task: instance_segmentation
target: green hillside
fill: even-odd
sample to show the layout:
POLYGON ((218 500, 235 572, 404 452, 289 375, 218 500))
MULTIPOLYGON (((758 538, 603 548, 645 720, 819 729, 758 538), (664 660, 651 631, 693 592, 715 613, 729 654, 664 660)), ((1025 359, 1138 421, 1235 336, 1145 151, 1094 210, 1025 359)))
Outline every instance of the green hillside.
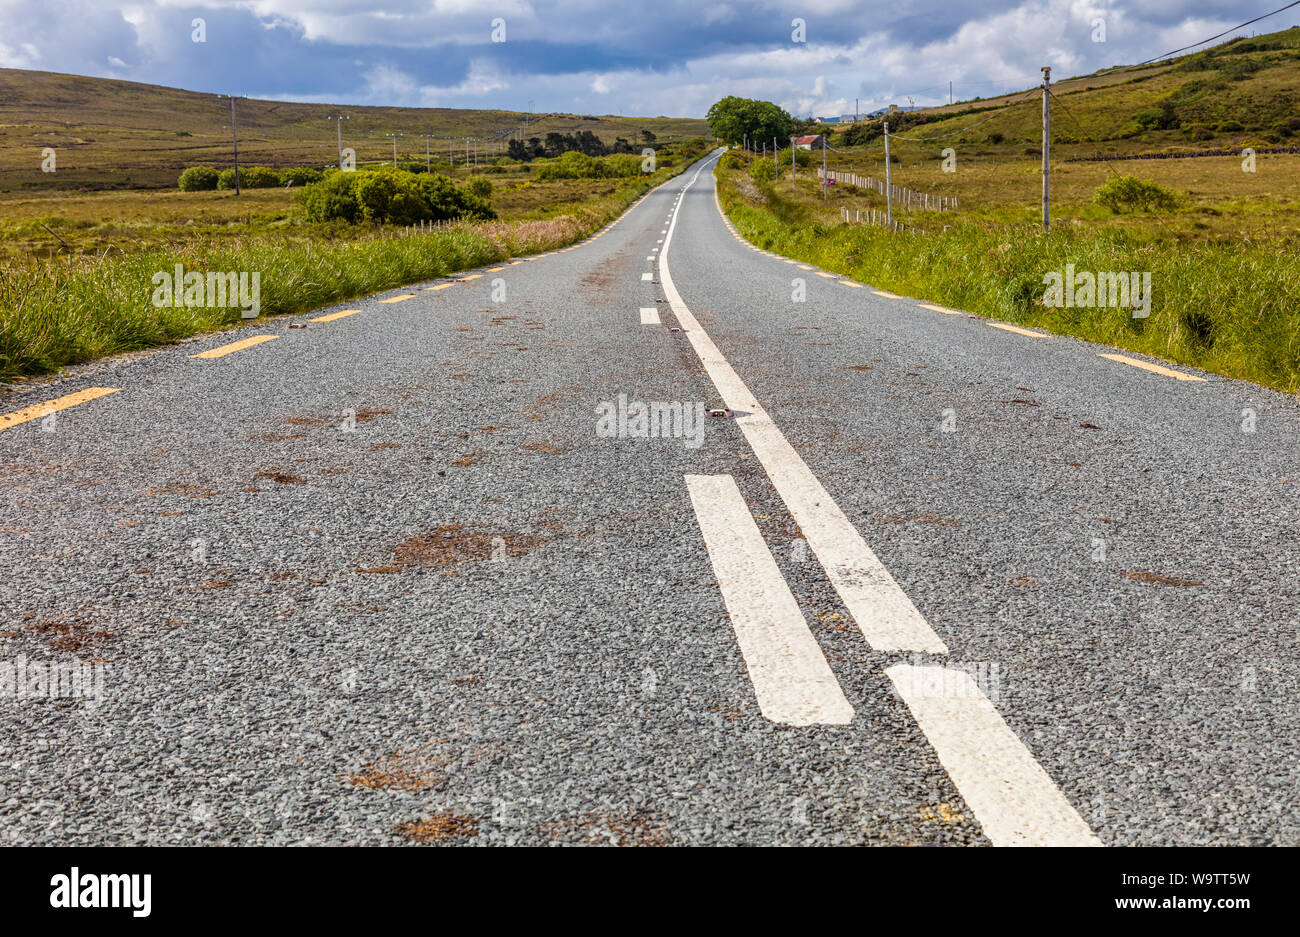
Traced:
MULTIPOLYGON (((230 102, 220 96, 140 83, 0 67, 0 191, 67 188, 173 187, 180 169, 193 164, 229 165, 231 160, 230 102), (57 173, 41 173, 41 149, 56 148, 57 173)), ((392 160, 392 140, 384 134, 398 133, 398 157, 424 158, 426 142, 445 158, 451 145, 463 160, 466 137, 478 138, 480 160, 498 143, 502 152, 512 130, 525 125, 524 137, 589 130, 610 144, 619 136, 638 143, 643 129, 666 141, 707 135, 707 123, 692 118, 593 116, 554 113, 532 115, 506 111, 439 108, 361 107, 242 99, 238 103, 240 163, 277 166, 330 164, 337 159, 336 126, 328 117, 341 113, 351 118, 343 123, 344 145, 355 149, 359 161, 392 160)))
MULTIPOLYGON (((1239 38, 1201 52, 1143 66, 1123 66, 1054 83, 1053 122, 1054 157, 1150 153, 1177 153, 1245 145, 1260 147, 1300 145, 1300 26, 1252 38, 1239 38)), ((1017 153, 1041 143, 1040 93, 1036 87, 1022 92, 985 100, 978 99, 889 117, 891 132, 910 137, 944 137, 948 142, 930 141, 935 147, 964 144, 1017 153)), ((839 134, 840 143, 874 142, 880 128, 879 120, 862 122, 847 135, 839 134)))

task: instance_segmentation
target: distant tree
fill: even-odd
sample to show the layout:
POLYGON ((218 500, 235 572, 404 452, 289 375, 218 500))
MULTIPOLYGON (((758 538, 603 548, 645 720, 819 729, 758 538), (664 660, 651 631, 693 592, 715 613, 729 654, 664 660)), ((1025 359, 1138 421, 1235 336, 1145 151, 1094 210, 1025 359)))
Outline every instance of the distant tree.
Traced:
POLYGON ((647 145, 651 145, 655 143, 656 139, 656 135, 650 130, 642 130, 641 135, 643 142, 647 145))
POLYGON ((715 136, 728 143, 738 144, 746 137, 759 142, 775 138, 779 141, 786 141, 793 133, 795 121, 787 112, 770 102, 729 96, 715 103, 710 109, 706 117, 715 136))
POLYGON ((556 132, 549 132, 546 136, 544 147, 544 156, 552 158, 559 157, 564 153, 574 148, 567 145, 566 135, 556 132))
POLYGON ((573 140, 574 148, 586 155, 595 156, 605 155, 606 148, 601 140, 590 130, 581 130, 573 140))

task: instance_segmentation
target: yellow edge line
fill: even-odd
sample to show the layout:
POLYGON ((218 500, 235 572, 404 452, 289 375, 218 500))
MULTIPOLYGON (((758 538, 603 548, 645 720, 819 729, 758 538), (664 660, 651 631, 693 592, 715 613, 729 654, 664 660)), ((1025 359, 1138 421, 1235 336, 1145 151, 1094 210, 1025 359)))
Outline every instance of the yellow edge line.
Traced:
POLYGON ((894 299, 903 298, 898 295, 890 293, 885 291, 873 290, 872 291, 874 294, 882 297, 894 299))
POLYGON ((258 344, 279 338, 277 335, 260 335, 245 339, 189 356, 193 358, 218 358, 258 344))
MULTIPOLYGON (((963 315, 961 311, 950 309, 936 305, 924 303, 919 303, 918 307, 953 315, 963 315)), ((1037 333, 1025 333, 1028 334, 1039 334, 1037 333)))
POLYGON ((482 274, 474 274, 460 278, 459 282, 467 282, 476 279, 481 278, 482 274))
POLYGON ((312 322, 329 322, 359 313, 362 310, 347 310, 311 319, 312 322))
POLYGON ((386 299, 380 300, 381 303, 395 303, 407 300, 411 298, 414 298, 415 294, 404 294, 404 295, 393 297, 386 299))
POLYGON ((499 266, 487 269, 486 272, 497 272, 505 269, 505 266, 499 266))
POLYGON ((42 418, 54 412, 69 408, 119 391, 121 388, 92 387, 72 394, 6 414, 0 415, 0 431, 37 419, 42 418))
POLYGON ((861 284, 850 280, 844 279, 840 279, 836 281, 843 285, 855 288, 863 288, 861 284))
POLYGON ((989 326, 1031 337, 1050 337, 1047 333, 1033 331, 1002 323, 992 321, 985 323, 989 326))
POLYGON ((425 290, 435 291, 445 289, 455 284, 448 282, 425 288, 425 290))
POLYGON ((1099 357, 1118 362, 1183 381, 1205 381, 1205 378, 1167 368, 1140 360, 1117 354, 1099 353, 1099 357))
POLYGON ((835 279, 835 275, 826 272, 818 271, 817 273, 818 277, 829 278, 835 279))

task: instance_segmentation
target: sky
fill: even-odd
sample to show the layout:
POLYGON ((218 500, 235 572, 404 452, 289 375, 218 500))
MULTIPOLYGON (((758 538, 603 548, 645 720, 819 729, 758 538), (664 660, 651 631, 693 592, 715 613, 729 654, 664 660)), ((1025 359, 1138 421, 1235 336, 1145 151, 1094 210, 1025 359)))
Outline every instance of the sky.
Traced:
MULTIPOLYGON (((952 82, 956 100, 1027 88, 1040 82, 1040 66, 1051 65, 1055 79, 1151 58, 1200 40, 1283 5, 1284 0, 801 0, 792 3, 691 0, 624 2, 528 0, 143 0, 124 4, 95 0, 0 0, 0 65, 117 78, 210 92, 246 94, 250 97, 349 104, 491 108, 519 111, 701 117, 715 100, 728 94, 772 100, 797 116, 833 116, 886 106, 945 102, 952 82)), ((1268 32, 1300 24, 1300 6, 1241 31, 1268 32)))

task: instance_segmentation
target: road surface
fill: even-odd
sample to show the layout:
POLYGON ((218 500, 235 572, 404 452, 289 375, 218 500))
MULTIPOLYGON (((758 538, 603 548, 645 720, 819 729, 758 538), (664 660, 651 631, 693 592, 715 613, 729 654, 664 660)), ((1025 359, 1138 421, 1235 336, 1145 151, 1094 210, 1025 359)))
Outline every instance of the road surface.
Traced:
POLYGON ((711 158, 647 196, 609 229, 575 247, 74 370, 53 381, 22 386, 0 403, 2 598, 0 734, 0 841, 12 843, 1219 844, 1297 844, 1297 500, 1299 407, 1283 394, 899 298, 754 249, 728 228, 715 199, 711 158), (74 662, 79 682, 52 695, 39 676, 74 662))

